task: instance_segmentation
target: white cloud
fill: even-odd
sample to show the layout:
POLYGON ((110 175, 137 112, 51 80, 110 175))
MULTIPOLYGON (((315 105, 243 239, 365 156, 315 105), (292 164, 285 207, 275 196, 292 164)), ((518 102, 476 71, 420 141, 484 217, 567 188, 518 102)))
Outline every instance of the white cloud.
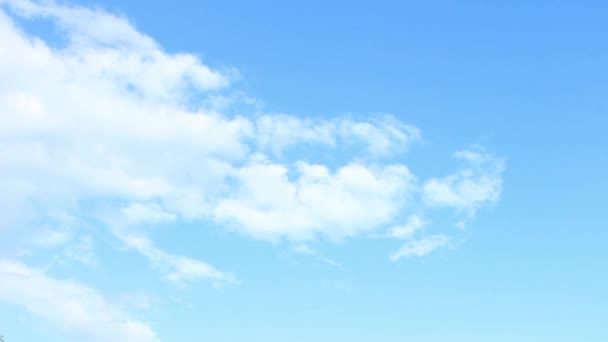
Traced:
POLYGON ((53 18, 64 31, 68 39, 70 56, 64 56, 68 66, 82 77, 111 80, 113 86, 122 85, 126 89, 132 89, 143 95, 156 97, 179 96, 189 87, 201 90, 220 88, 228 84, 228 78, 201 63, 196 56, 189 54, 166 54, 154 40, 140 33, 124 18, 100 11, 79 7, 57 5, 52 2, 39 3, 26 0, 4 0, 10 7, 24 16, 53 18))
POLYGON ((473 216, 479 207, 484 204, 497 201, 502 191, 502 173, 504 169, 504 160, 497 158, 477 147, 473 149, 459 151, 454 154, 456 158, 464 160, 467 164, 465 168, 453 174, 440 178, 432 178, 426 181, 423 186, 423 199, 426 204, 431 207, 448 207, 457 209, 465 212, 473 216))
POLYGON ((404 225, 396 226, 390 229, 388 236, 401 239, 408 238, 418 231, 422 229, 428 222, 423 218, 419 215, 413 215, 409 216, 405 224, 404 225))
POLYGON ((198 280, 202 278, 207 278, 220 283, 233 282, 235 281, 232 275, 226 274, 217 270, 208 264, 204 262, 184 256, 171 254, 158 248, 147 238, 140 235, 130 234, 116 235, 124 242, 126 246, 139 252, 151 261, 151 263, 165 274, 166 279, 179 285, 183 285, 185 282, 190 281, 198 280))
POLYGON ((301 243, 296 245, 291 249, 296 253, 303 254, 316 257, 323 262, 331 266, 336 267, 341 267, 342 265, 338 262, 330 258, 326 257, 322 255, 314 249, 307 245, 305 244, 301 243))
MULTIPOLYGON (((405 239, 422 230, 426 221, 411 218, 402 226, 397 226, 411 211, 433 207, 451 207, 471 215, 482 205, 498 200, 502 187, 502 161, 477 148, 458 152, 455 156, 468 163, 464 169, 446 177, 420 181, 401 161, 401 154, 422 137, 419 130, 390 116, 375 115, 363 121, 344 116, 330 119, 305 119, 287 115, 253 114, 228 115, 232 96, 217 92, 228 88, 237 71, 217 71, 192 54, 167 52, 150 37, 137 31, 127 19, 99 10, 61 5, 51 1, 0 0, 0 213, 0 254, 22 241, 29 247, 50 248, 65 244, 63 255, 91 264, 97 261, 90 238, 71 241, 82 234, 76 230, 89 220, 113 224, 108 233, 142 255, 170 281, 180 284, 201 279, 222 283, 235 282, 233 277, 202 261, 162 250, 139 230, 146 225, 192 221, 214 222, 249 236, 271 240, 288 239, 298 242, 320 238, 335 240, 368 234, 391 227, 390 236, 405 239), (64 41, 53 42, 28 34, 14 15, 36 20, 42 17, 60 30, 64 41), (340 164, 322 164, 315 155, 294 157, 287 153, 301 147, 317 146, 341 157, 340 164)), ((21 304, 31 312, 89 340, 158 341, 150 327, 114 308, 92 289, 70 281, 57 280, 17 262, 4 261, 0 263, 0 301, 21 304)), ((393 258, 425 254, 450 243, 446 235, 422 235, 420 240, 408 241, 393 258)), ((309 247, 308 251, 334 267, 340 265, 309 247)))
POLYGON ((332 259, 325 257, 321 257, 321 260, 325 263, 331 266, 336 267, 342 267, 342 264, 332 259))
POLYGON ((391 260, 395 261, 401 258, 405 257, 418 256, 418 257, 426 255, 439 248, 449 246, 450 241, 450 237, 445 235, 430 235, 418 240, 411 240, 407 242, 403 245, 399 251, 391 255, 391 260))
MULTIPOLYGON (((195 56, 167 54, 149 38, 139 33, 124 19, 100 11, 23 1, 3 2, 28 15, 46 17, 63 27, 69 40, 66 46, 58 48, 23 33, 4 11, 0 11, 0 126, 0 208, 7 213, 1 220, 0 232, 21 230, 24 234, 39 231, 31 228, 32 222, 54 222, 56 217, 73 216, 78 220, 83 218, 80 202, 101 200, 106 205, 113 203, 128 203, 122 209, 130 224, 164 222, 181 218, 201 218, 208 214, 209 195, 231 167, 226 161, 241 158, 249 150, 244 141, 251 133, 254 125, 244 118, 227 118, 218 113, 188 110, 183 101, 184 88, 203 90, 220 87, 227 78, 205 66, 195 56)), ((46 234, 28 240, 48 244, 64 236, 46 234)))
POLYGON ((8 1, 9 6, 29 16, 47 18, 62 26, 69 40, 65 46, 58 48, 23 33, 7 15, 0 13, 0 39, 5 53, 0 53, 0 74, 5 75, 0 82, 1 139, 0 149, 7 152, 0 157, 1 179, 13 188, 8 191, 15 200, 2 202, 2 206, 22 207, 21 218, 32 206, 38 209, 29 215, 41 220, 54 213, 79 215, 81 201, 88 200, 120 201, 127 204, 120 209, 132 222, 149 223, 212 218, 238 222, 245 231, 260 235, 250 229, 257 224, 245 217, 269 221, 269 229, 287 237, 309 236, 317 232, 340 236, 349 236, 386 222, 400 205, 397 194, 411 178, 410 172, 402 165, 372 166, 353 164, 344 166, 326 179, 313 180, 312 168, 329 169, 322 165, 297 164, 302 178, 292 185, 281 181, 279 175, 260 175, 260 180, 278 187, 261 196, 264 191, 256 190, 258 199, 265 201, 278 199, 262 198, 285 191, 280 186, 297 186, 299 198, 291 200, 291 221, 295 223, 294 232, 277 231, 281 213, 276 210, 264 214, 259 207, 270 203, 243 203, 240 197, 221 198, 228 190, 227 177, 235 175, 242 185, 237 192, 258 181, 246 176, 254 172, 287 172, 290 166, 276 163, 238 167, 255 149, 317 140, 327 144, 349 145, 347 138, 368 145, 370 153, 384 153, 417 140, 418 130, 389 117, 362 122, 345 119, 314 121, 282 115, 274 116, 266 115, 255 121, 240 117, 230 118, 217 112, 192 109, 182 101, 183 88, 206 82, 187 83, 204 74, 209 74, 208 86, 197 87, 201 91, 210 88, 221 75, 200 62, 195 56, 176 55, 165 52, 150 38, 138 32, 123 18, 96 10, 25 1, 8 1), (314 203, 315 197, 334 208, 330 208, 314 203), (194 67, 179 67, 185 58, 194 67), (232 205, 239 212, 234 215, 226 212, 232 205), (363 210, 366 194, 373 196, 363 210), (329 192, 330 198, 324 198, 319 191, 329 192), (350 211, 362 212, 350 219, 350 211), (372 189, 380 186, 381 194, 372 189), (341 200, 346 206, 335 206, 341 200), (360 176, 361 180, 347 179, 360 176))
POLYGON ((413 126, 407 125, 400 122, 391 116, 384 116, 377 119, 376 122, 360 122, 349 120, 345 120, 340 123, 340 127, 341 135, 348 138, 352 137, 366 144, 368 151, 371 155, 379 157, 389 155, 401 151, 409 147, 411 143, 419 141, 421 137, 419 129, 413 126))
POLYGON ((273 240, 283 237, 293 240, 312 239, 319 233, 333 239, 338 239, 363 233, 391 221, 412 193, 414 178, 407 167, 400 165, 390 165, 374 169, 357 163, 344 166, 333 172, 323 165, 313 165, 302 162, 297 163, 296 173, 291 180, 288 176, 288 168, 259 156, 252 159, 250 163, 238 170, 235 176, 238 186, 235 192, 220 201, 215 210, 216 221, 233 223, 236 229, 254 237, 273 240))
POLYGON ((288 147, 302 142, 323 144, 332 146, 336 144, 335 137, 335 125, 331 122, 324 120, 301 119, 288 115, 280 114, 278 115, 264 115, 257 119, 257 144, 263 149, 268 149, 276 153, 281 153, 288 147))
POLYGON ((362 148, 367 151, 368 157, 385 157, 405 151, 413 143, 421 139, 420 131, 415 127, 401 123, 393 117, 388 115, 378 116, 373 116, 367 121, 357 121, 347 118, 323 119, 302 119, 288 115, 280 114, 278 115, 264 115, 257 119, 257 144, 263 150, 269 150, 275 154, 281 154, 286 149, 294 145, 303 144, 319 144, 335 148, 362 148))
POLYGON ((45 320, 52 322, 68 336, 77 340, 97 341, 102 342, 116 340, 139 342, 160 341, 148 323, 134 319, 109 303, 96 291, 84 285, 68 280, 60 280, 49 277, 44 272, 34 269, 15 261, 0 259, 0 301, 6 302, 21 306, 34 315, 45 320))
MULTIPOLYGON (((363 121, 344 116, 330 119, 306 119, 288 115, 254 114, 244 111, 241 116, 228 115, 231 97, 214 91, 229 87, 234 71, 221 72, 203 63, 196 55, 169 53, 151 38, 137 31, 127 19, 102 11, 47 2, 5 0, 0 2, 0 195, 0 234, 36 234, 39 221, 72 234, 75 227, 101 212, 110 217, 99 220, 133 228, 162 223, 190 221, 211 221, 253 237, 271 240, 286 239, 300 241, 322 237, 337 240, 395 226, 390 235, 404 239, 421 228, 415 221, 397 226, 409 212, 422 206, 455 208, 471 215, 482 205, 497 200, 502 189, 501 162, 478 148, 458 152, 456 156, 468 163, 464 169, 446 177, 421 182, 401 161, 400 154, 422 138, 419 130, 388 115, 375 115, 363 121), (61 29, 65 42, 53 43, 28 34, 13 17, 17 15, 35 19, 44 18, 61 29), (288 155, 290 147, 309 147, 314 145, 340 155, 339 165, 322 164, 315 156, 288 155), (63 218, 68 216, 72 221, 64 225, 63 218)), ((162 251, 150 240, 135 234, 125 241, 133 250, 141 253, 176 282, 202 278, 222 280, 226 275, 203 262, 162 251)), ((64 243, 62 235, 47 235, 48 246, 64 243)))

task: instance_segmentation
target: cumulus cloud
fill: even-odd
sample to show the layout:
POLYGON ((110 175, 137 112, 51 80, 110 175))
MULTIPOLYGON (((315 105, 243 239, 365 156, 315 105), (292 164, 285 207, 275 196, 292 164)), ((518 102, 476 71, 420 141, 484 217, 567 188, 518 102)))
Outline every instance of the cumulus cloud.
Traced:
POLYGON ((189 87, 201 90, 221 88, 227 85, 229 80, 225 75, 213 70, 201 63, 196 56, 189 54, 166 54, 152 38, 140 33, 124 18, 101 11, 80 7, 58 5, 53 2, 36 2, 25 0, 4 0, 13 10, 23 16, 31 18, 41 17, 52 18, 63 31, 69 45, 69 56, 65 56, 66 66, 75 68, 75 72, 84 77, 109 80, 115 88, 119 85, 145 96, 160 98, 180 96, 189 87))
POLYGON ((288 176, 289 171, 286 166, 274 163, 262 157, 254 157, 247 165, 239 169, 235 175, 238 186, 233 193, 220 200, 215 210, 215 221, 233 223, 235 228, 255 237, 273 240, 282 237, 294 240, 313 239, 318 233, 333 239, 340 239, 369 231, 391 221, 405 203, 412 190, 414 178, 409 169, 402 165, 389 165, 377 168, 372 168, 355 163, 344 166, 333 172, 323 165, 316 165, 300 162, 296 164, 296 173, 292 180, 288 176))
POLYGON ((282 114, 231 116, 202 105, 198 107, 187 100, 188 94, 195 92, 203 103, 219 96, 208 91, 229 86, 231 72, 220 72, 206 65, 196 55, 167 53, 151 38, 139 32, 124 18, 101 11, 46 2, 6 0, 1 3, 15 15, 49 20, 61 28, 66 41, 57 45, 25 33, 5 10, 0 13, 0 74, 0 109, 2 113, 0 129, 0 170, 1 209, 8 213, 0 222, 3 230, 29 226, 34 221, 56 222, 62 217, 80 218, 82 201, 109 203, 123 219, 121 225, 142 226, 186 220, 210 220, 256 238, 269 239, 311 240, 321 235, 336 240, 367 233, 387 225, 394 226, 389 235, 402 239, 422 226, 413 216, 404 227, 395 224, 403 218, 402 212, 420 197, 425 206, 453 208, 472 216, 485 203, 497 201, 502 188, 502 162, 479 148, 460 151, 454 155, 468 164, 456 173, 420 182, 408 167, 398 162, 382 162, 383 158, 393 158, 421 139, 417 128, 385 115, 358 121, 352 118, 310 119, 282 114), (316 144, 335 149, 350 159, 345 165, 329 165, 282 154, 294 146, 311 146, 316 144), (279 154, 282 161, 272 160, 279 154))
POLYGON ((31 268, 19 262, 10 260, 0 259, 0 300, 20 306, 39 318, 52 322, 68 335, 76 340, 98 341, 102 342, 116 340, 139 342, 147 342, 160 341, 149 324, 133 318, 111 304, 97 292, 91 288, 73 281, 55 279, 49 276, 42 271, 31 268))
POLYGON ((311 240, 319 236, 337 239, 364 234, 387 225, 394 227, 389 235, 400 239, 418 230, 422 223, 411 217, 404 227, 395 225, 419 196, 427 207, 455 208, 472 216, 481 205, 498 200, 502 187, 502 162, 481 149, 461 150, 454 155, 468 164, 452 175, 428 179, 422 183, 396 156, 422 137, 417 128, 385 115, 357 121, 352 118, 310 119, 282 114, 231 116, 202 105, 198 107, 188 100, 188 94, 195 93, 205 103, 205 96, 215 100, 219 96, 209 91, 228 87, 231 72, 220 72, 206 65, 196 55, 167 53, 151 38, 139 32, 124 18, 101 11, 46 2, 5 0, 0 15, 0 74, 0 109, 2 116, 0 147, 0 209, 7 213, 0 222, 3 230, 31 226, 34 221, 60 222, 62 217, 70 217, 73 225, 82 215, 81 203, 110 205, 123 219, 120 224, 135 226, 191 220, 210 220, 256 238, 269 239, 311 240), (334 149, 351 160, 342 165, 328 165, 290 155, 272 159, 295 145, 308 146, 317 144, 334 149), (49 20, 61 28, 66 42, 55 44, 28 34, 12 19, 12 15, 49 20))
POLYGON ((297 170, 303 177, 292 184, 277 173, 286 172, 292 165, 276 163, 250 163, 239 169, 238 164, 251 157, 255 151, 298 143, 316 141, 331 145, 362 142, 370 153, 384 153, 407 145, 419 137, 418 130, 387 117, 369 122, 359 122, 348 119, 314 121, 283 115, 267 115, 257 119, 230 117, 218 112, 193 108, 182 99, 183 87, 193 87, 200 92, 219 87, 229 78, 203 64, 196 56, 166 53, 150 38, 136 31, 126 19, 96 10, 25 1, 3 1, 16 13, 30 17, 43 17, 62 27, 68 40, 65 46, 56 46, 23 32, 4 11, 0 16, 0 37, 3 47, 0 57, 0 69, 4 82, 0 81, 1 139, 2 193, 12 195, 12 201, 3 200, 1 206, 16 215, 4 218, 5 226, 25 225, 24 217, 46 218, 59 215, 78 215, 81 201, 99 199, 128 201, 121 210, 131 223, 151 223, 187 219, 208 219, 236 222, 254 235, 260 235, 250 229, 258 223, 246 221, 246 216, 259 217, 269 225, 263 229, 277 232, 269 235, 308 236, 315 232, 323 232, 325 226, 337 224, 338 229, 327 234, 349 235, 387 221, 398 205, 391 202, 410 179, 409 171, 402 165, 381 166, 373 170, 368 165, 354 164, 344 166, 326 179, 314 179, 313 168, 328 170, 328 166, 300 163, 297 170), (243 202, 252 182, 259 182, 278 187, 269 191, 277 195, 296 185, 299 194, 291 202, 291 209, 299 221, 292 232, 282 233, 278 227, 278 207, 263 214, 259 208, 270 203, 243 202), (349 219, 347 211, 361 209, 364 193, 357 188, 379 186, 383 193, 367 190, 373 197, 370 209, 361 216, 349 219), (231 197, 222 198, 229 177, 236 179, 241 185, 231 197), (324 189, 330 190, 331 197, 326 202, 333 210, 311 202, 324 189), (257 180, 247 178, 255 172, 271 172, 257 180), (335 203, 344 199, 348 207, 336 208, 335 203), (237 214, 228 213, 232 205, 237 214), (352 229, 346 226, 357 220, 352 229), (182 65, 184 58, 188 67, 182 65))
POLYGON ((34 232, 36 221, 50 226, 61 225, 64 229, 47 229, 48 235, 27 238, 37 244, 53 245, 63 241, 71 225, 77 225, 83 217, 81 202, 128 203, 115 210, 125 216, 130 224, 148 224, 174 220, 178 216, 188 218, 203 217, 208 210, 208 194, 231 167, 224 161, 243 156, 248 149, 242 139, 251 133, 252 124, 244 118, 227 118, 218 113, 187 109, 183 96, 185 88, 203 91, 223 86, 228 78, 204 65, 196 56, 167 54, 150 38, 137 32, 125 19, 102 12, 78 7, 60 6, 51 2, 3 1, 4 8, 29 17, 44 17, 63 28, 68 39, 65 46, 55 46, 23 32, 5 11, 0 11, 0 104, 1 119, 0 130, 0 208, 5 215, 0 222, 0 232, 17 231, 34 232), (73 218, 71 222, 63 222, 64 217, 73 218))

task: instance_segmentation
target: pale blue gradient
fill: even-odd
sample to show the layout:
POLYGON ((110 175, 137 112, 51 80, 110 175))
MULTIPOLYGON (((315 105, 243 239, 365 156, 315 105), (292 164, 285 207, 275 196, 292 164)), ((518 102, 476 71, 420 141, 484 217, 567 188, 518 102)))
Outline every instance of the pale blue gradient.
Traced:
MULTIPOLYGON (((342 264, 336 268, 315 257, 292 252, 293 244, 262 242, 207 223, 196 222, 156 227, 150 231, 157 246, 198 258, 238 277, 238 284, 216 286, 205 280, 180 288, 159 279, 159 275, 141 255, 120 250, 97 222, 90 222, 90 234, 96 237, 95 250, 100 263, 92 267, 75 263, 49 268, 49 274, 62 279, 74 279, 99 291, 112 302, 123 303, 129 294, 144 293, 151 298, 148 306, 128 310, 133 316, 150 323, 161 340, 174 342, 223 341, 307 342, 312 341, 527 342, 608 341, 608 221, 606 217, 608 186, 608 19, 608 3, 601 1, 512 1, 508 2, 452 1, 316 1, 296 2, 256 1, 168 1, 85 1, 78 3, 124 14, 138 29, 157 40, 167 51, 198 53, 205 63, 221 70, 236 67, 241 75, 234 88, 263 103, 257 104, 266 112, 282 112, 304 117, 366 116, 372 113, 388 113, 421 129, 424 141, 412 147, 402 161, 423 177, 439 176, 457 168, 450 154, 475 143, 506 159, 503 191, 498 202, 481 209, 467 226, 462 243, 452 249, 442 249, 422 257, 389 261, 388 254, 401 246, 397 240, 352 238, 336 243, 322 239, 313 246, 322 255, 342 264)), ((24 308, 0 303, 0 333, 7 341, 64 341, 61 332, 29 315, 24 308)), ((22 258, 29 264, 42 267, 51 263, 53 252, 43 252, 22 258)), ((28 30, 53 40, 55 35, 44 23, 28 23, 28 30)))

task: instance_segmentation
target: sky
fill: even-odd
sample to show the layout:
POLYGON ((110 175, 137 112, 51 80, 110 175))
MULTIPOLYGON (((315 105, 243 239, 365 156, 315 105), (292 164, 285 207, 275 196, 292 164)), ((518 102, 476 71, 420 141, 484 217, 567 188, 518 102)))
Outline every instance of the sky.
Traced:
POLYGON ((608 190, 608 86, 607 3, 600 1, 514 1, 499 3, 475 1, 309 1, 305 2, 241 1, 61 1, 0 0, 0 335, 6 341, 171 341, 412 341, 433 342, 456 341, 608 341, 608 221, 605 216, 608 190))

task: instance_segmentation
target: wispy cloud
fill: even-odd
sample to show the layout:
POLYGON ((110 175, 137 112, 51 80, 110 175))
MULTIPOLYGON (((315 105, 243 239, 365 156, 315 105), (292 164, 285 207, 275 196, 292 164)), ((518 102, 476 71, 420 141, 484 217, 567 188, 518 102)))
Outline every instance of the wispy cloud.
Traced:
POLYGON ((388 236, 400 239, 410 238, 414 234, 422 229, 429 222, 422 217, 422 216, 415 214, 408 217, 406 223, 403 225, 395 226, 389 230, 388 236))
POLYGON ((123 341, 144 342, 160 341, 154 331, 148 323, 134 319, 124 312, 109 303, 106 299, 93 289, 73 281, 54 279, 39 270, 31 268, 17 261, 5 260, 0 259, 0 300, 6 302, 21 306, 36 316, 54 323, 69 336, 82 340, 104 342, 118 339, 123 341))
POLYGON ((92 237, 87 235, 81 237, 74 243, 66 247, 64 251, 64 255, 71 259, 76 260, 86 265, 94 265, 98 263, 98 259, 94 251, 94 241, 92 237))
POLYGON ((454 208, 465 212, 472 216, 476 213, 477 209, 484 204, 497 201, 502 191, 502 174, 504 170, 504 160, 486 152, 483 148, 476 146, 471 149, 457 151, 453 156, 466 162, 466 166, 457 172, 441 178, 432 178, 426 181, 423 186, 423 199, 426 205, 433 207, 443 207, 454 208))
POLYGON ((316 250, 305 244, 301 243, 294 246, 292 250, 296 253, 303 254, 311 256, 314 256, 320 260, 328 265, 335 267, 342 267, 342 264, 336 261, 321 254, 316 250))
POLYGON ((443 235, 432 235, 424 237, 418 240, 411 240, 407 242, 402 246, 400 250, 390 256, 391 260, 395 261, 401 258, 405 257, 418 256, 418 257, 426 255, 439 248, 449 246, 450 241, 450 237, 443 235))
POLYGON ((341 149, 356 147, 361 148, 368 152, 367 158, 380 158, 390 156, 407 150, 411 144, 418 142, 421 138, 420 130, 413 126, 404 124, 390 115, 383 115, 373 116, 369 121, 357 121, 347 117, 343 117, 331 119, 321 119, 299 118, 294 116, 282 114, 264 115, 257 119, 256 123, 257 131, 256 137, 258 146, 262 151, 269 151, 279 155, 290 147, 304 143, 311 144, 318 144, 330 147, 344 153, 341 149))
POLYGON ((183 285, 188 281, 192 281, 204 278, 210 279, 218 283, 235 283, 234 276, 219 271, 207 263, 188 257, 169 253, 156 247, 148 238, 131 234, 125 234, 119 236, 126 246, 139 252, 151 261, 151 263, 165 274, 166 279, 179 285, 183 285))

